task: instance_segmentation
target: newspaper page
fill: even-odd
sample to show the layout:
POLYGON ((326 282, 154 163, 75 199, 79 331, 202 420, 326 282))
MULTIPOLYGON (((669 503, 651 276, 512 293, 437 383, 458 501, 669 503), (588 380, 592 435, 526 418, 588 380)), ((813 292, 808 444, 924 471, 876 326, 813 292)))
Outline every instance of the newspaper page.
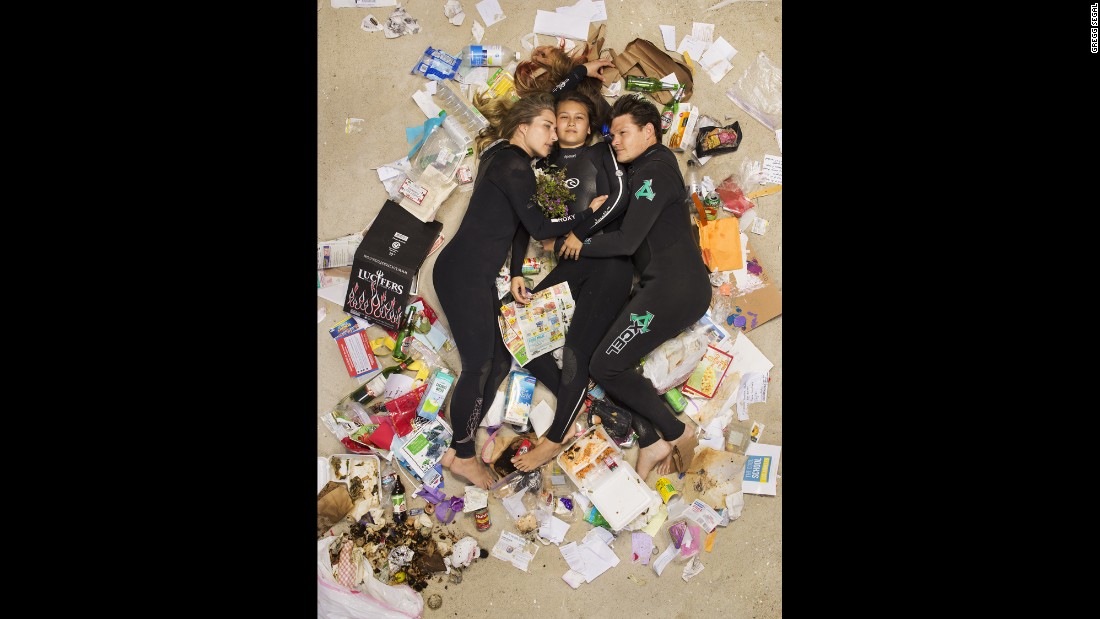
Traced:
MULTIPOLYGON (((523 340, 519 333, 506 325, 506 318, 503 316, 497 316, 498 322, 503 340, 510 353, 521 367, 525 365, 530 360, 527 355, 523 340)), ((513 316, 512 321, 514 324, 514 308, 512 311, 513 316)), ((508 309, 506 305, 501 311, 508 309)))
POLYGON ((499 320, 503 341, 521 366, 525 365, 529 360, 563 346, 566 332, 575 307, 575 303, 566 281, 533 295, 531 302, 525 306, 509 303, 502 306, 499 320))
POLYGON ((354 260, 354 253, 364 238, 363 234, 352 234, 332 240, 319 242, 317 251, 318 269, 326 269, 336 267, 350 267, 354 260))

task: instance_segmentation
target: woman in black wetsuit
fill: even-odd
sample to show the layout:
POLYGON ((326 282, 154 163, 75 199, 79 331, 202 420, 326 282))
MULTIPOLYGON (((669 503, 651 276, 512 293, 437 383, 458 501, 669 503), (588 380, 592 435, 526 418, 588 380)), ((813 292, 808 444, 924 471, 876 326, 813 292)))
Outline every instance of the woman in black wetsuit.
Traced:
POLYGON ((557 138, 553 96, 539 93, 513 102, 501 98, 498 104, 507 110, 499 124, 491 124, 479 134, 476 143, 481 159, 469 205, 456 233, 440 252, 433 269, 433 285, 459 351, 462 369, 455 384, 449 407, 454 436, 452 447, 445 453, 441 464, 475 485, 487 489, 493 482, 488 468, 475 458, 475 434, 511 364, 511 356, 503 344, 496 319, 499 305, 494 280, 508 253, 518 227, 523 227, 537 240, 563 235, 590 217, 605 200, 597 198, 583 211, 555 220, 547 219, 530 199, 535 191, 535 177, 531 164, 533 158, 547 156, 557 138))
MULTIPOLYGON (((532 291, 525 291, 521 268, 530 236, 520 227, 513 243, 510 265, 512 294, 518 304, 528 304, 532 294, 567 281, 575 303, 574 312, 562 351, 562 368, 558 368, 552 355, 544 354, 532 360, 524 367, 557 396, 554 419, 546 435, 528 452, 511 460, 522 471, 534 470, 553 457, 570 434, 571 427, 583 405, 589 378, 589 361, 598 344, 630 294, 634 269, 628 256, 620 256, 561 261, 532 291)), ((576 198, 568 205, 569 213, 583 211, 594 197, 607 195, 607 200, 594 215, 574 230, 582 238, 617 229, 627 201, 624 179, 609 144, 601 140, 589 145, 594 105, 587 96, 573 91, 561 95, 557 105, 557 144, 546 161, 548 165, 565 169, 567 182, 576 198)))

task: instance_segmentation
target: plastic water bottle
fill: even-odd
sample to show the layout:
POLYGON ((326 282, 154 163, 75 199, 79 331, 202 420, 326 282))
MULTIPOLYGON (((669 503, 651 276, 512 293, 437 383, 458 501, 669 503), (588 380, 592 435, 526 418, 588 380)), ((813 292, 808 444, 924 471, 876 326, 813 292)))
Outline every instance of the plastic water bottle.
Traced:
POLYGON ((518 61, 520 57, 519 52, 500 45, 468 45, 461 50, 459 57, 461 61, 458 68, 458 74, 464 76, 473 68, 487 66, 501 67, 514 60, 518 61))
POLYGON ((689 196, 696 195, 699 193, 700 186, 698 182, 695 170, 695 163, 692 159, 687 162, 688 172, 688 188, 689 196))

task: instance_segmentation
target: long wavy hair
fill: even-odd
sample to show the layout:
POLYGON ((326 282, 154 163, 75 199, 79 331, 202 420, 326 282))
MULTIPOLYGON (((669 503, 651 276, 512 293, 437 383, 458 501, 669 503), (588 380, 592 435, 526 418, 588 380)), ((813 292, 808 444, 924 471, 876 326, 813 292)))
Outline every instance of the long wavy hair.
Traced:
MULTIPOLYGON (((550 92, 575 67, 586 62, 588 43, 575 47, 572 53, 567 53, 557 46, 539 46, 532 50, 530 59, 517 64, 514 76, 515 90, 521 97, 538 92, 550 92)), ((590 99, 592 109, 598 112, 601 107, 596 103, 602 100, 602 80, 589 76, 576 86, 576 91, 582 93, 590 99)), ((593 118, 591 123, 598 128, 597 121, 607 120, 593 118)))
POLYGON ((549 110, 555 116, 555 101, 548 92, 537 92, 514 101, 507 97, 497 97, 479 105, 475 100, 475 104, 490 124, 478 133, 475 142, 477 154, 481 153, 491 144, 499 139, 511 139, 519 125, 533 122, 544 110, 549 110))

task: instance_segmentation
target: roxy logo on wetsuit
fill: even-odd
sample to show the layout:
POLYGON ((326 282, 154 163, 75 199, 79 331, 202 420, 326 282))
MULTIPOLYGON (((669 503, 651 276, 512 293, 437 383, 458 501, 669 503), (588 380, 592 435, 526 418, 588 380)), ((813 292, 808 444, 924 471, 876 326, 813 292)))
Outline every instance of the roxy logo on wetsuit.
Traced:
POLYGON ((630 317, 632 324, 622 331, 619 335, 612 343, 606 351, 607 354, 618 354, 635 336, 649 331, 648 327, 654 317, 653 314, 647 311, 645 315, 640 316, 631 312, 630 317))

